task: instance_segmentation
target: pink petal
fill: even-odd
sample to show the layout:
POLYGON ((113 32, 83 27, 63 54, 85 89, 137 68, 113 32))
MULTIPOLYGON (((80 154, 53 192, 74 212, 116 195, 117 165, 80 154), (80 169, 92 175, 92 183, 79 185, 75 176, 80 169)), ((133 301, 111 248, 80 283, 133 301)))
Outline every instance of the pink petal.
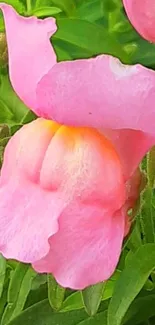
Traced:
POLYGON ((106 135, 113 144, 119 155, 121 162, 125 179, 126 180, 130 178, 133 174, 143 157, 149 150, 153 145, 155 141, 154 138, 149 135, 137 130, 121 129, 123 130, 113 130, 107 129, 102 131, 102 133, 106 135))
POLYGON ((60 229, 57 234, 50 238, 50 250, 46 257, 32 265, 36 271, 53 273, 57 281, 64 287, 69 287, 78 290, 85 288, 87 286, 106 280, 111 276, 115 269, 120 255, 122 243, 124 235, 124 226, 125 218, 120 212, 112 216, 107 214, 106 214, 96 207, 93 208, 89 207, 77 207, 77 213, 74 207, 65 212, 65 216, 62 215, 59 222, 60 224, 60 229))
MULTIPOLYGON (((60 284, 65 287, 69 287, 75 289, 81 289, 87 286, 107 279, 113 272, 119 259, 125 228, 125 215, 121 213, 120 208, 125 203, 123 179, 122 179, 120 166, 112 148, 104 137, 99 139, 95 130, 90 133, 89 129, 79 128, 80 138, 76 140, 76 148, 74 160, 69 156, 65 158, 63 165, 66 161, 66 170, 69 169, 71 177, 66 178, 65 187, 68 181, 68 189, 73 189, 69 191, 72 199, 59 218, 59 229, 58 233, 50 238, 50 250, 46 257, 37 262, 33 263, 33 267, 40 272, 52 272, 60 284), (101 150, 101 143, 103 147, 103 156, 100 156, 101 150), (76 193, 74 188, 72 184, 76 184, 76 193), (81 166, 80 170, 77 165, 81 166)), ((71 134, 68 134, 68 138, 65 142, 69 141, 71 134)), ((52 160, 49 155, 45 158, 52 160)))
POLYGON ((37 89, 37 93, 38 107, 43 108, 42 115, 55 120, 61 123, 72 125, 88 126, 101 129, 103 128, 114 129, 129 129, 140 130, 144 132, 155 134, 154 122, 155 118, 155 72, 140 65, 130 66, 121 64, 118 59, 105 55, 101 55, 96 58, 85 60, 79 60, 68 62, 61 62, 55 65, 49 72, 39 83, 37 89))
POLYGON ((57 207, 58 202, 55 195, 38 187, 37 185, 23 178, 16 179, 14 177, 7 185, 0 188, 0 214, 1 212, 0 221, 0 252, 7 258, 12 258, 20 261, 29 263, 37 260, 47 254, 49 250, 48 238, 59 230, 57 222, 58 217, 61 212, 57 207), (51 213, 55 210, 55 214, 51 213))
POLYGON ((49 36, 43 27, 47 25, 52 25, 55 31, 55 26, 53 20, 49 19, 39 21, 35 18, 24 18, 16 14, 14 10, 9 6, 2 4, 8 38, 10 63, 10 71, 12 83, 18 94, 38 115, 61 122, 65 124, 85 126, 90 126, 99 129, 119 129, 119 131, 108 131, 112 134, 112 140, 122 160, 125 178, 128 178, 135 169, 143 156, 154 142, 149 136, 135 130, 154 134, 154 124, 155 110, 154 106, 155 94, 155 72, 138 65, 132 66, 121 65, 120 61, 112 57, 105 55, 100 56, 95 59, 58 63, 56 61, 52 46, 49 41, 49 36), (12 34, 13 28, 18 23, 18 30, 24 30, 25 39, 18 41, 18 37, 21 37, 21 32, 12 34), (22 96, 23 91, 28 93, 28 102, 26 97, 22 96), (18 73, 18 86, 21 88, 16 88, 16 76, 18 73), (33 96, 30 88, 33 82, 33 96), (27 75, 28 81, 25 86, 26 79, 25 72, 27 75), (13 46, 16 41, 20 46, 13 46), (31 61, 35 57, 35 64, 31 61), (47 55, 42 54, 44 50, 47 55), (21 66, 19 69, 19 62, 21 62, 21 66), (36 87, 37 89, 37 100, 36 97, 36 87), (33 42, 33 47, 29 42, 33 42), (124 131, 120 129, 129 129, 124 131), (11 73, 13 68, 14 74, 11 73), (34 72, 34 65, 36 69, 34 72), (37 79, 35 75, 37 72, 37 79))
POLYGON ((10 78, 15 91, 24 102, 28 106, 35 110, 36 106, 36 88, 37 84, 40 80, 51 68, 56 62, 56 56, 49 39, 56 31, 56 26, 54 18, 48 18, 44 20, 37 19, 36 17, 31 17, 29 18, 21 17, 10 5, 0 3, 0 8, 3 11, 5 22, 7 38, 9 55, 9 66, 10 78))
MULTIPOLYGON (((87 128, 78 128, 62 126, 55 122, 39 119, 22 128, 10 141, 5 152, 0 185, 0 250, 5 257, 17 259, 21 261, 35 263, 51 253, 55 261, 50 264, 54 274, 63 285, 75 288, 81 288, 109 277, 114 270, 118 260, 125 229, 125 216, 121 211, 126 199, 126 192, 120 160, 112 144, 96 130, 87 128), (91 263, 93 273, 86 279, 86 269, 90 267, 91 263), (64 262, 63 249, 65 249, 67 257, 64 262), (77 274, 72 277, 71 274, 76 268, 77 274), (96 261, 100 263, 96 274, 96 261), (96 251, 96 260, 93 258, 96 251)), ((45 266, 44 271, 48 271, 50 266, 45 266)))
POLYGON ((154 0, 123 0, 124 6, 129 19, 135 28, 139 33, 142 36, 149 41, 154 42, 155 42, 155 4, 154 0))
POLYGON ((137 167, 142 158, 154 143, 155 130, 154 126, 155 114, 155 72, 138 65, 132 66, 126 66, 121 64, 119 60, 111 57, 102 55, 94 59, 59 63, 53 67, 50 71, 40 82, 37 89, 38 106, 43 107, 42 114, 44 117, 51 118, 62 123, 70 125, 83 125, 97 128, 103 130, 103 133, 107 134, 114 144, 121 158, 124 171, 125 179, 129 178, 137 167))
POLYGON ((9 51, 10 69, 10 75, 13 87, 26 104, 32 108, 38 115, 59 121, 64 124, 88 126, 97 128, 122 129, 131 129, 140 130, 154 135, 155 131, 154 126, 155 110, 154 106, 155 96, 155 72, 140 65, 130 66, 124 65, 117 59, 107 55, 101 55, 94 59, 56 63, 56 59, 53 48, 49 41, 49 37, 55 32, 56 28, 54 20, 50 18, 43 20, 38 20, 36 17, 26 18, 20 16, 9 6, 5 4, 1 4, 5 20, 9 51), (37 89, 37 99, 36 96, 36 87, 37 89), (14 46, 15 43, 19 45, 14 46))
POLYGON ((1 171, 0 186, 0 250, 6 258, 14 258, 24 262, 32 262, 46 255, 49 249, 48 238, 58 230, 58 226, 57 221, 58 217, 62 211, 62 206, 59 201, 56 191, 50 191, 39 186, 40 171, 45 154, 54 133, 49 122, 41 119, 33 122, 25 126, 13 136, 6 147, 3 166, 1 171))

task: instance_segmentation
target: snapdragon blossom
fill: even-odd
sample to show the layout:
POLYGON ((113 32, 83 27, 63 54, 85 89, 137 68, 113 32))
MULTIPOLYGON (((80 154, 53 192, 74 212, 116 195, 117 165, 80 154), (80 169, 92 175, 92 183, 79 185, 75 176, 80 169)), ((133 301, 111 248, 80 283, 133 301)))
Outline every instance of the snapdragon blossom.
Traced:
POLYGON ((54 49, 50 42, 50 38, 56 31, 56 21, 52 18, 41 20, 34 17, 25 18, 16 13, 12 7, 5 4, 0 5, 4 15, 9 56, 9 75, 14 90, 25 104, 40 117, 36 120, 22 127, 10 140, 5 151, 0 181, 0 251, 7 258, 13 258, 23 262, 30 263, 39 272, 51 272, 62 286, 77 289, 81 289, 98 282, 107 280, 113 273, 117 265, 121 251, 123 240, 129 231, 131 222, 127 211, 134 206, 140 192, 141 176, 138 166, 142 158, 155 142, 155 130, 154 126, 155 116, 155 72, 140 65, 128 66, 121 63, 118 59, 108 55, 101 55, 96 58, 62 62, 58 62, 54 49))

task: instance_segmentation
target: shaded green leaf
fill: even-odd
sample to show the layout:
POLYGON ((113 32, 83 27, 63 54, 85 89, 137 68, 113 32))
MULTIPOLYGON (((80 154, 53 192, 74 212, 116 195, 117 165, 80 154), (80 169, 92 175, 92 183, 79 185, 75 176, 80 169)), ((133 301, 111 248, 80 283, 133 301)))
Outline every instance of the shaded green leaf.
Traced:
POLYGON ((61 309, 63 303, 65 292, 65 288, 61 287, 56 281, 53 276, 49 274, 47 277, 48 279, 48 296, 49 302, 52 308, 57 311, 61 309))
POLYGON ((155 237, 154 222, 153 218, 152 199, 152 194, 153 194, 152 190, 153 189, 148 186, 147 186, 143 194, 142 199, 142 205, 140 215, 140 220, 142 229, 143 237, 144 242, 147 243, 155 242, 155 237))
MULTIPOLYGON (((77 291, 66 298, 64 302, 63 301, 62 311, 67 311, 79 309, 82 309, 84 306, 81 294, 79 291, 77 291)), ((106 281, 102 295, 102 299, 100 300, 104 301, 112 297, 112 296, 116 282, 118 280, 121 273, 119 270, 116 270, 113 276, 107 281, 106 281)))
POLYGON ((32 283, 31 290, 37 290, 39 287, 47 282, 47 275, 45 274, 37 274, 35 278, 33 279, 32 283))
POLYGON ((16 268, 11 278, 8 290, 7 303, 8 303, 5 310, 2 318, 1 325, 5 325, 6 324, 13 318, 19 314, 23 309, 28 295, 31 288, 32 279, 36 276, 36 274, 34 270, 27 265, 20 263, 19 263, 16 268))
POLYGON ((20 324, 33 325, 35 324, 40 325, 65 325, 63 324, 70 325, 74 325, 87 318, 87 315, 84 310, 74 311, 63 313, 53 313, 53 312, 49 303, 48 299, 34 305, 23 312, 17 317, 7 324, 10 325, 22 325, 20 324))
POLYGON ((54 35, 52 39, 58 39, 72 44, 77 47, 81 49, 81 55, 87 51, 89 58, 93 55, 102 54, 102 53, 115 55, 124 61, 128 61, 128 57, 124 51, 123 51, 122 47, 110 33, 104 28, 90 22, 78 19, 59 18, 57 19, 58 29, 54 35))
POLYGON ((152 188, 154 186, 155 178, 155 145, 150 151, 147 156, 147 168, 148 182, 150 187, 152 188))
POLYGON ((20 123, 23 118, 28 111, 28 109, 18 97, 15 93, 10 83, 9 78, 7 75, 1 75, 0 78, 0 123, 5 123, 11 125, 17 124, 20 123))
MULTIPOLYGON (((44 300, 48 298, 48 293, 47 282, 43 284, 40 284, 37 289, 34 290, 33 285, 32 283, 32 290, 30 291, 25 304, 24 309, 26 309, 39 302, 44 300)), ((47 276, 46 277, 47 279, 47 276)))
POLYGON ((147 244, 140 247, 135 253, 130 261, 122 272, 116 284, 115 290, 110 303, 108 311, 108 325, 120 325, 122 320, 130 305, 142 288, 155 266, 155 244, 147 244))
POLYGON ((88 314, 88 315, 93 316, 97 313, 98 309, 102 299, 102 295, 105 285, 104 283, 98 283, 98 284, 91 286, 82 291, 82 295, 85 308, 88 314))
POLYGON ((76 7, 75 2, 74 0, 51 0, 52 3, 60 8, 64 11, 65 11, 67 15, 72 16, 74 13, 76 7))
POLYGON ((63 312, 66 311, 70 311, 84 308, 84 307, 81 294, 78 290, 77 292, 75 292, 66 298, 64 302, 63 303, 61 311, 63 312))
POLYGON ((5 258, 1 255, 0 256, 0 298, 1 298, 3 290, 5 278, 6 270, 6 262, 5 258))
POLYGON ((91 317, 75 325, 107 325, 107 311, 103 311, 105 312, 102 312, 98 314, 97 314, 93 317, 91 317))
POLYGON ((25 124, 29 123, 37 118, 37 117, 34 112, 30 111, 32 110, 27 110, 26 113, 21 120, 21 124, 25 124))
POLYGON ((130 307, 124 319, 123 324, 128 325, 136 325, 144 321, 146 321, 151 317, 155 315, 155 295, 147 295, 149 296, 142 297, 135 300, 130 307))
POLYGON ((4 0, 1 2, 6 3, 14 7, 17 11, 18 12, 21 14, 23 14, 25 12, 25 8, 24 4, 22 0, 4 0))
POLYGON ((94 22, 99 19, 103 17, 103 11, 101 9, 101 5, 100 0, 91 0, 87 1, 84 1, 78 6, 77 11, 77 15, 80 19, 84 19, 90 21, 90 22, 94 22))

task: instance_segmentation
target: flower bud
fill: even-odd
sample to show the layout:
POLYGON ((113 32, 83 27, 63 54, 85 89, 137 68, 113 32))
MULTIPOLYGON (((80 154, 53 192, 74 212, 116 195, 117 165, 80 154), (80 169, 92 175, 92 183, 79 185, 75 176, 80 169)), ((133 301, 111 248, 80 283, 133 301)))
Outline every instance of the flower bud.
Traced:
POLYGON ((123 0, 123 2, 126 12, 131 23, 140 35, 147 40, 151 42, 155 42, 155 1, 153 0, 127 0, 123 0))

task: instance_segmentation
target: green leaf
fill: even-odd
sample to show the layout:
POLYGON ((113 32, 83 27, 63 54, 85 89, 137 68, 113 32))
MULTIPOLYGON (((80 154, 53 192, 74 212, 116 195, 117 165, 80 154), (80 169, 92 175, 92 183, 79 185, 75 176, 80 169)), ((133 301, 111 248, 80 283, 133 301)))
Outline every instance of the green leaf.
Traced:
MULTIPOLYGON (((84 307, 82 296, 80 292, 78 291, 74 293, 67 297, 63 303, 62 309, 60 310, 64 311, 68 311, 72 310, 81 309, 84 307)), ((116 282, 117 282, 121 273, 119 270, 116 270, 112 277, 107 281, 106 281, 104 289, 102 295, 102 299, 100 300, 104 301, 112 297, 112 296, 116 282)))
POLYGON ((2 294, 0 298, 0 321, 1 321, 4 310, 7 303, 7 297, 8 289, 10 278, 10 268, 6 268, 5 276, 5 280, 4 282, 2 294))
POLYGON ((25 7, 22 1, 18 0, 4 0, 1 2, 6 3, 14 7, 17 11, 18 12, 21 14, 23 14, 25 11, 25 7))
MULTIPOLYGON (((133 54, 132 58, 132 62, 130 63, 134 64, 139 63, 148 67, 155 67, 155 54, 154 56, 155 50, 155 44, 151 43, 147 42, 149 41, 144 40, 138 35, 137 34, 137 38, 136 42, 134 42, 137 48, 137 49, 133 54)), ((127 38, 126 36, 126 40, 127 42, 127 38)))
POLYGON ((147 320, 151 317, 155 315, 155 295, 149 295, 147 296, 141 297, 136 299, 131 305, 124 319, 123 323, 125 323, 125 325, 135 325, 147 320))
POLYGON ((63 303, 61 311, 66 311, 64 312, 69 311, 76 310, 84 308, 84 306, 82 298, 80 291, 77 291, 67 297, 63 303))
POLYGON ((35 324, 40 325, 65 325, 63 324, 70 325, 77 325, 81 321, 87 318, 87 315, 84 310, 67 312, 65 313, 53 313, 53 312, 49 303, 47 298, 47 300, 42 301, 34 305, 23 312, 17 317, 7 324, 10 325, 22 325, 20 324, 33 325, 35 324))
POLYGON ((68 16, 72 16, 73 15, 76 8, 75 3, 75 1, 73 0, 51 0, 53 4, 59 7, 60 8, 64 11, 65 11, 68 16))
POLYGON ((3 290, 5 278, 6 270, 6 261, 2 255, 0 255, 0 298, 1 298, 3 290))
POLYGON ((49 302, 52 308, 57 311, 61 309, 63 303, 65 292, 65 288, 61 287, 56 281, 53 276, 49 274, 47 277, 48 279, 48 296, 49 302))
POLYGON ((36 275, 35 271, 27 265, 20 263, 19 263, 16 268, 10 281, 10 282, 8 290, 8 294, 7 301, 8 303, 2 318, 1 325, 5 325, 6 324, 13 318, 19 314, 23 309, 28 295, 31 288, 31 284, 33 279, 36 275))
POLYGON ((3 313, 4 313, 5 307, 7 303, 7 288, 4 288, 2 295, 0 299, 0 321, 1 321, 3 313))
POLYGON ((37 117, 34 112, 33 112, 29 110, 27 111, 26 112, 26 113, 23 117, 21 121, 22 126, 24 124, 25 124, 29 123, 37 118, 37 117))
POLYGON ((124 246, 125 248, 126 246, 132 251, 136 251, 138 247, 139 248, 142 244, 141 233, 140 225, 139 224, 139 220, 137 217, 136 222, 131 233, 124 246))
POLYGON ((121 274, 121 271, 117 270, 116 270, 114 274, 112 276, 108 281, 106 281, 104 290, 103 291, 102 299, 103 301, 108 299, 112 297, 114 290, 116 284, 121 274))
POLYGON ((105 312, 102 312, 98 314, 97 314, 93 317, 91 317, 75 325, 107 325, 107 311, 103 311, 105 312))
POLYGON ((103 18, 103 13, 101 9, 101 4, 99 0, 91 0, 87 1, 84 1, 78 6, 77 11, 77 16, 81 19, 87 20, 91 22, 95 22, 97 20, 101 18, 103 18))
POLYGON ((25 115, 28 111, 28 109, 18 97, 15 93, 10 83, 9 78, 7 75, 1 75, 0 78, 0 123, 5 123, 9 125, 20 124, 21 121, 25 115))
POLYGON ((93 55, 102 54, 102 53, 106 54, 110 54, 119 57, 123 61, 128 62, 128 58, 127 54, 123 51, 122 47, 116 40, 105 28, 95 24, 83 20, 77 19, 61 18, 57 19, 58 29, 52 38, 53 40, 57 39, 58 40, 64 41, 68 43, 78 47, 81 51, 81 57, 85 57, 87 52, 89 58, 93 55))
POLYGON ((144 241, 146 243, 151 243, 155 242, 155 237, 154 222, 153 218, 152 199, 152 194, 153 196, 152 188, 151 188, 148 186, 147 186, 143 194, 142 198, 143 202, 142 201, 142 206, 140 214, 140 219, 142 230, 144 241))
POLYGON ((36 8, 38 9, 33 10, 32 14, 39 18, 40 17, 53 16, 61 12, 62 10, 60 8, 54 7, 39 7, 41 8, 36 8))
POLYGON ((118 281, 117 281, 113 296, 109 305, 108 314, 108 325, 120 325, 122 320, 130 305, 142 288, 147 280, 149 276, 155 267, 155 244, 147 244, 140 247, 135 253, 130 261, 122 272, 120 276, 118 281))
POLYGON ((42 7, 51 7, 51 9, 53 5, 65 12, 68 16, 73 16, 76 8, 75 1, 73 0, 36 0, 34 7, 35 11, 36 10, 42 7))
POLYGON ((93 316, 97 313, 100 303, 101 303, 103 290, 105 286, 105 284, 103 283, 98 283, 98 284, 91 286, 82 291, 82 295, 85 308, 88 315, 93 316))
MULTIPOLYGON (((48 294, 47 281, 46 283, 39 285, 39 287, 38 288, 34 290, 33 287, 33 283, 32 285, 32 289, 29 294, 26 301, 24 308, 25 309, 26 309, 39 302, 44 300, 48 298, 48 294)), ((47 280, 47 276, 46 274, 46 278, 47 280)))
POLYGON ((32 283, 31 290, 35 290, 39 289, 40 286, 46 283, 47 283, 47 275, 45 274, 37 274, 35 278, 33 279, 32 283))
POLYGON ((147 159, 147 168, 148 182, 150 187, 152 188, 154 186, 155 178, 155 146, 153 147, 152 148, 148 154, 147 159))

